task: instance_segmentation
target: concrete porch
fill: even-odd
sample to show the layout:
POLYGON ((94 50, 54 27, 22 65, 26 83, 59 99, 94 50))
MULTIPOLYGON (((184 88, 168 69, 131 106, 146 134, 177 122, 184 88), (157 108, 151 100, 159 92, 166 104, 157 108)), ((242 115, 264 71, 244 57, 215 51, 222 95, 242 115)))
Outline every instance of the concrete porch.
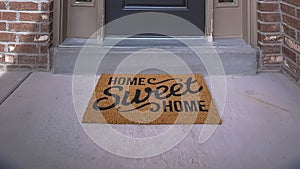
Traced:
MULTIPOLYGON (((296 169, 300 167, 300 132, 300 116, 299 109, 300 91, 298 87, 281 74, 274 74, 268 73, 264 74, 240 76, 226 76, 227 84, 227 97, 225 110, 222 118, 224 122, 206 143, 199 144, 199 135, 203 125, 195 125, 186 138, 172 149, 156 157, 140 159, 123 158, 112 154, 104 150, 93 142, 83 130, 77 118, 73 104, 72 81, 72 76, 66 75, 55 75, 51 73, 40 73, 24 74, 17 75, 12 72, 2 72, 0 76, 1 96, 6 98, 0 106, 0 168, 35 169, 61 169, 70 168, 74 169, 91 168, 108 168, 112 169, 123 168, 133 169, 138 168, 168 168, 177 169, 186 168, 193 169, 206 168, 215 169, 244 168, 259 169, 263 168, 282 169, 296 169), (12 83, 3 83, 8 80, 12 83)), ((114 125, 114 129, 132 137, 143 137, 159 133, 169 126, 138 126, 114 125)))
MULTIPOLYGON (((170 52, 177 56, 184 61, 191 70, 195 73, 207 74, 207 70, 203 63, 195 53, 188 47, 191 47, 203 54, 203 57, 209 57, 216 54, 221 60, 226 75, 253 75, 257 73, 257 54, 255 50, 243 40, 239 38, 225 39, 215 39, 214 42, 208 42, 204 37, 196 38, 183 38, 176 40, 168 38, 131 38, 119 41, 119 38, 106 38, 103 43, 96 40, 92 40, 87 43, 87 39, 77 38, 67 38, 62 44, 55 48, 53 69, 55 74, 72 74, 79 54, 83 48, 91 50, 86 55, 86 61, 90 58, 95 57, 101 53, 107 48, 112 48, 105 56, 104 63, 99 67, 98 74, 105 73, 110 73, 114 72, 119 63, 127 57, 145 49, 150 49, 157 48, 163 50, 160 52, 148 51, 136 57, 138 59, 143 58, 143 60, 149 60, 154 56, 162 55, 156 62, 159 62, 165 58, 163 55, 164 51, 170 52)), ((127 73, 144 67, 139 62, 135 62, 127 66, 123 73, 127 73)), ((181 69, 183 65, 177 64, 167 66, 170 70, 175 72, 181 69)))

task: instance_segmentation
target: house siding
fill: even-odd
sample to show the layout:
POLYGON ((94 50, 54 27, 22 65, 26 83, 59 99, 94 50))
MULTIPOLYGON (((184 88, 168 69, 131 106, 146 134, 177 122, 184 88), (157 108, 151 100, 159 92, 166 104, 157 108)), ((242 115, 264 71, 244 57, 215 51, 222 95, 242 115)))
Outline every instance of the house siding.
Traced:
POLYGON ((46 71, 50 70, 52 64, 51 59, 52 35, 53 2, 53 0, 23 0, 21 1, 7 0, 5 1, 0 1, 0 70, 35 70, 46 71))

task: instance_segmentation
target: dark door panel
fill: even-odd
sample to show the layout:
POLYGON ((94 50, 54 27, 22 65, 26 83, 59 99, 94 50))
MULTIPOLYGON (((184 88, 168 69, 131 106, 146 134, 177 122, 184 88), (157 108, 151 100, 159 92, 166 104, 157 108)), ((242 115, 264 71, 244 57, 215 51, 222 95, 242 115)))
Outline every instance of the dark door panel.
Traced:
POLYGON ((123 0, 123 3, 125 8, 130 7, 137 7, 146 8, 150 7, 155 8, 159 8, 157 9, 164 8, 181 7, 187 7, 188 1, 189 0, 153 0, 149 1, 145 0, 123 0))
MULTIPOLYGON (((105 0, 105 22, 106 24, 124 16, 125 16, 142 12, 162 12, 168 14, 174 15, 182 18, 190 22, 204 32, 205 26, 205 0, 105 0)), ((122 35, 130 33, 129 29, 124 30, 120 29, 106 29, 106 35, 122 35)), ((188 32, 181 32, 180 34, 183 36, 191 34, 188 32)), ((161 25, 156 25, 159 26, 161 25)))

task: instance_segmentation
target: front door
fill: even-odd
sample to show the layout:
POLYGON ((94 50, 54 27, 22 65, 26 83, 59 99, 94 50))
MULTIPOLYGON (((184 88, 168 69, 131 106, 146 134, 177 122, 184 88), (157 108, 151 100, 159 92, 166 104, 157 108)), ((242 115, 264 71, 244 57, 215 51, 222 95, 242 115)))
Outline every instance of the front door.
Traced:
MULTIPOLYGON (((203 33, 205 28, 205 0, 105 0, 105 23, 107 24, 121 17, 133 14, 144 12, 160 12, 174 15, 184 19, 198 27, 203 33)), ((127 29, 122 29, 120 25, 120 29, 106 29, 106 35, 125 35, 134 33, 127 29)), ((186 36, 192 35, 188 32, 179 32, 183 36, 188 35, 186 36)), ((149 35, 146 31, 145 34, 149 35)), ((160 26, 159 24, 155 26, 160 26)))

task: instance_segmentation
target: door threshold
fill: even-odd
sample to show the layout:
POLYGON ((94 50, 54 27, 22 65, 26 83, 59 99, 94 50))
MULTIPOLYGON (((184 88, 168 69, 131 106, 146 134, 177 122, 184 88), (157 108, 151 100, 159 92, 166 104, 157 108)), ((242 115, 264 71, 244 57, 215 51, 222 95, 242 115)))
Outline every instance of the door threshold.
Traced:
POLYGON ((202 36, 197 36, 199 37, 193 36, 178 36, 174 37, 158 36, 150 36, 152 37, 146 36, 132 37, 110 36, 106 36, 103 41, 103 45, 105 46, 126 47, 172 47, 193 46, 204 46, 209 45, 211 44, 207 38, 208 37, 202 36))
POLYGON ((152 36, 146 35, 131 36, 117 35, 108 35, 104 37, 104 40, 118 40, 131 39, 140 40, 147 39, 145 40, 160 39, 164 40, 175 39, 184 39, 188 40, 191 39, 195 39, 200 40, 207 39, 206 36, 167 36, 151 35, 152 36))
POLYGON ((189 46, 198 47, 207 47, 228 48, 234 47, 245 48, 251 48, 243 39, 239 38, 216 39, 212 42, 207 41, 206 37, 195 38, 191 38, 183 37, 182 39, 178 39, 162 38, 163 39, 155 38, 143 38, 135 39, 137 38, 120 39, 120 37, 106 37, 103 41, 95 39, 79 38, 68 38, 61 44, 57 47, 64 48, 81 48, 85 46, 88 47, 97 47, 101 46, 107 48, 113 47, 120 48, 144 47, 170 47, 175 48, 184 47, 183 42, 189 46))

